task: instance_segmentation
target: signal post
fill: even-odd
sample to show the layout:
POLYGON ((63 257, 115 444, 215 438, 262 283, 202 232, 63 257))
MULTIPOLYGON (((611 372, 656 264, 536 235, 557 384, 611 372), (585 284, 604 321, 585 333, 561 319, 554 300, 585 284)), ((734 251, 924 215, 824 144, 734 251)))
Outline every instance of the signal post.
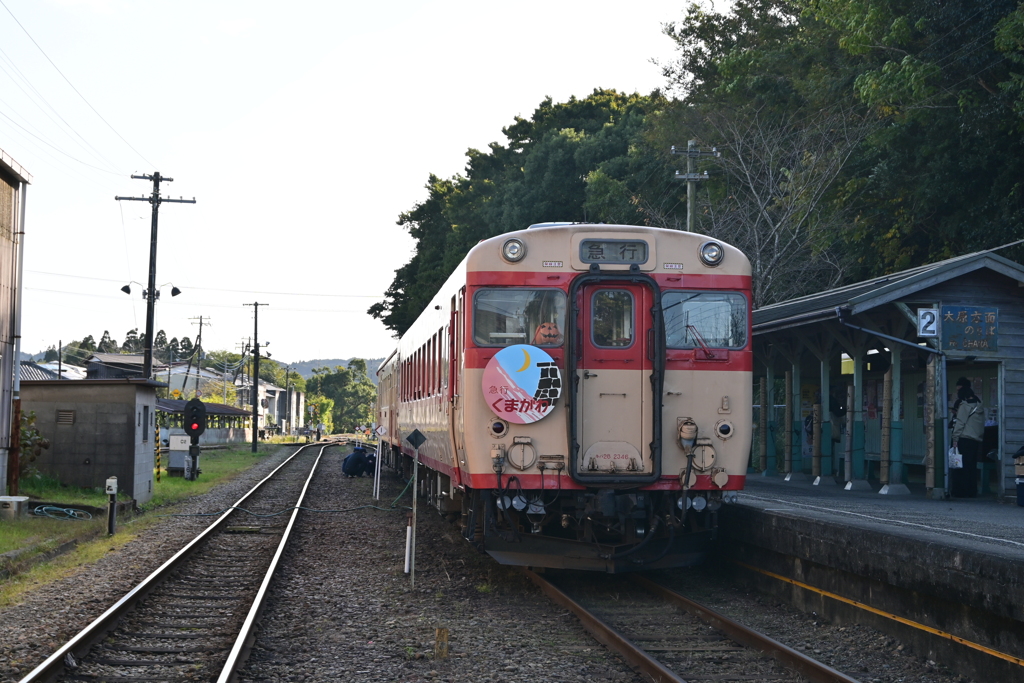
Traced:
POLYGON ((185 405, 183 426, 185 431, 191 438, 191 442, 188 454, 185 459, 184 478, 191 481, 197 480, 199 471, 199 457, 200 453, 199 438, 206 428, 207 423, 206 406, 199 398, 193 398, 185 405))

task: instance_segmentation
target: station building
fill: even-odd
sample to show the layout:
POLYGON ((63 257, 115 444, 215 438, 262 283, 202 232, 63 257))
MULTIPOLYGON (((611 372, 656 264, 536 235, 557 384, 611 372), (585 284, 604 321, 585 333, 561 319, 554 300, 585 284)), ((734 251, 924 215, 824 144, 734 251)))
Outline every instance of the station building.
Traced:
POLYGON ((909 494, 907 483, 922 484, 933 498, 949 495, 949 477, 946 454, 950 446, 950 411, 956 398, 955 381, 966 376, 985 409, 985 438, 978 476, 979 493, 1009 499, 1016 495, 1014 455, 1024 443, 1024 266, 986 250, 761 308, 752 314, 755 355, 755 404, 771 407, 760 422, 751 460, 753 471, 826 486, 844 485, 849 491, 876 488, 882 495, 909 494))

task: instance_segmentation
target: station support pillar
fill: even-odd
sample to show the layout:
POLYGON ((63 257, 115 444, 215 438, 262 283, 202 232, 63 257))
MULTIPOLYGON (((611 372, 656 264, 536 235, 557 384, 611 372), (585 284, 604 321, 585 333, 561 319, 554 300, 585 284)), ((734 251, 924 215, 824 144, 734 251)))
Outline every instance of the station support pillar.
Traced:
POLYGON ((862 349, 855 355, 851 355, 853 362, 853 372, 854 396, 853 405, 847 409, 853 411, 852 450, 852 479, 846 483, 846 490, 872 490, 866 478, 865 445, 865 430, 863 410, 863 375, 864 353, 862 349))
POLYGON ((833 475, 833 453, 832 432, 833 426, 831 420, 832 413, 830 387, 830 367, 829 360, 826 356, 820 362, 820 372, 821 398, 820 402, 822 407, 821 423, 821 450, 822 456, 821 475, 831 479, 833 475))
POLYGON ((765 422, 767 426, 766 437, 767 441, 766 446, 767 465, 761 474, 765 476, 777 476, 779 472, 777 464, 778 459, 775 441, 776 427, 774 406, 775 402, 775 378, 773 364, 770 360, 767 366, 765 380, 767 387, 765 394, 766 398, 766 406, 761 407, 765 411, 765 422))
POLYGON ((788 481, 803 481, 807 479, 807 474, 804 469, 802 442, 803 422, 801 392, 801 372, 799 353, 796 360, 792 365, 792 380, 791 391, 786 400, 793 405, 793 421, 791 425, 791 457, 792 465, 791 474, 786 477, 788 481))

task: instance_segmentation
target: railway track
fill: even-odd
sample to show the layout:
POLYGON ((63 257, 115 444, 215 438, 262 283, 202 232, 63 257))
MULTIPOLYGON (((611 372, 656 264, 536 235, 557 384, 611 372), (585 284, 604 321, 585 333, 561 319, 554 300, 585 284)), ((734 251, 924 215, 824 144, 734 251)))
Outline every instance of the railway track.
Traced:
POLYGON ((785 683, 810 680, 819 683, 858 683, 854 679, 744 626, 642 576, 617 577, 566 575, 548 578, 528 570, 523 571, 546 595, 575 614, 595 639, 619 654, 636 670, 654 683, 682 683, 698 681, 757 681, 761 683, 785 683))
POLYGON ((254 637, 254 626, 271 580, 290 535, 309 484, 324 451, 334 445, 312 444, 300 448, 181 550, 20 681, 26 683, 49 681, 129 681, 133 683, 165 681, 230 681, 247 656, 254 637))

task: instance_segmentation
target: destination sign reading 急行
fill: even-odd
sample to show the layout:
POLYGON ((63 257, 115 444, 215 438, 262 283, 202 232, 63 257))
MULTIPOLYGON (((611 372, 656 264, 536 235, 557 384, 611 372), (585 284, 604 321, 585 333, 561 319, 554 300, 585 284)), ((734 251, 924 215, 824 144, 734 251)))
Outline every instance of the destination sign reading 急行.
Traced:
POLYGON ((585 239, 580 242, 580 260, 585 263, 626 264, 643 264, 647 262, 649 249, 647 242, 640 240, 621 240, 609 239, 605 240, 591 239, 585 239))

